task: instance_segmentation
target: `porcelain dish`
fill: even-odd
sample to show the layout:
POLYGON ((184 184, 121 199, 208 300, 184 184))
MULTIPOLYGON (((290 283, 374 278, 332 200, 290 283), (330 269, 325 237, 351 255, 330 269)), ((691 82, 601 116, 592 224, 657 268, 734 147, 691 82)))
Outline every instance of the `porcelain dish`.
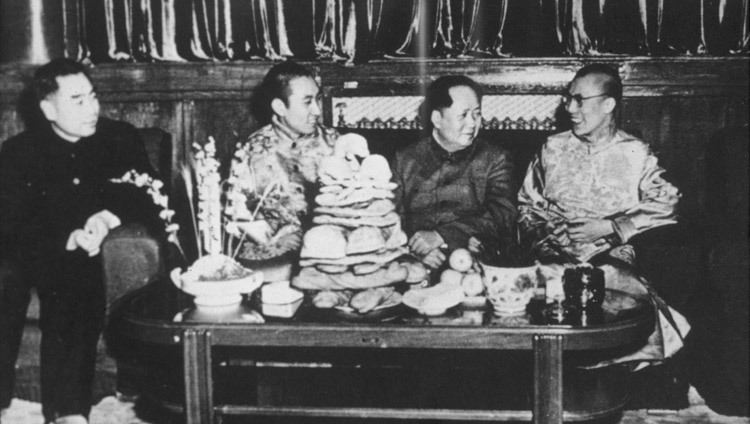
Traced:
POLYGON ((195 297, 194 302, 198 307, 222 307, 235 306, 240 304, 242 300, 242 294, 246 294, 251 293, 263 284, 263 273, 258 271, 253 272, 247 276, 235 279, 219 281, 198 281, 187 278, 180 268, 174 268, 170 274, 171 279, 175 286, 182 291, 195 297))

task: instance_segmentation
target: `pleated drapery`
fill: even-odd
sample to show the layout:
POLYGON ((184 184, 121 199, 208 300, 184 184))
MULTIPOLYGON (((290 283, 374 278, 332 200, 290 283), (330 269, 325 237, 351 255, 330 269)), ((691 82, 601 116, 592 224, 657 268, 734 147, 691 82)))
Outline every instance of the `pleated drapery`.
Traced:
POLYGON ((231 61, 295 59, 360 63, 382 59, 472 57, 476 58, 620 55, 705 55, 722 56, 748 53, 748 0, 95 0, 64 0, 66 51, 69 57, 90 60, 95 63, 114 61, 231 61))

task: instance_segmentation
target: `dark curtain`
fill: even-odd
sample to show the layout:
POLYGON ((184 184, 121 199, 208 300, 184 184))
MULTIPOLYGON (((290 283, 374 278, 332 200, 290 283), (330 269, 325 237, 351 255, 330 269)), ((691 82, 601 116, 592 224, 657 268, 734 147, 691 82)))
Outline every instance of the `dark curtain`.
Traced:
POLYGON ((476 57, 535 57, 616 55, 732 55, 748 53, 748 0, 65 0, 66 50, 69 56, 98 63, 112 61, 231 61, 296 59, 360 63, 378 59, 476 57))

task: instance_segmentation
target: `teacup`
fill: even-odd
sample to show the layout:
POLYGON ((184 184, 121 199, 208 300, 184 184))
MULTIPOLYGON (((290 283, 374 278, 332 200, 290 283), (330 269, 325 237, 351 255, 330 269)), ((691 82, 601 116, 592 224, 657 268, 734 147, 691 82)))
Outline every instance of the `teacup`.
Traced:
POLYGON ((538 282, 538 277, 537 273, 538 265, 526 267, 509 268, 495 267, 480 263, 483 271, 483 279, 488 299, 493 306, 495 314, 500 316, 507 315, 525 314, 526 306, 534 296, 538 282))

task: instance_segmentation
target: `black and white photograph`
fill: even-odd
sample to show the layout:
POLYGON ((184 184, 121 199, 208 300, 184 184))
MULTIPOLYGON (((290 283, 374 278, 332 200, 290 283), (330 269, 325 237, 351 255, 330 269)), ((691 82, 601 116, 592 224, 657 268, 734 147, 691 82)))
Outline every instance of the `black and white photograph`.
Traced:
POLYGON ((379 424, 501 422, 628 424, 750 424, 750 175, 750 0, 0 0, 0 424, 379 424))

